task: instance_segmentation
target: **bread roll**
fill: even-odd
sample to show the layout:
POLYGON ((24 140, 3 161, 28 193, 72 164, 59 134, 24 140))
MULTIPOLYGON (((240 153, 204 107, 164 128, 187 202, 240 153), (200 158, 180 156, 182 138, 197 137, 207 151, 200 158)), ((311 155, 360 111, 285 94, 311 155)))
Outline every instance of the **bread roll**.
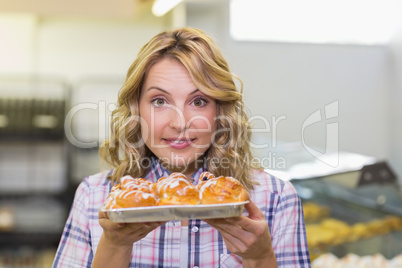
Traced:
POLYGON ((137 190, 150 193, 152 192, 152 183, 142 178, 134 178, 128 175, 121 178, 120 182, 121 188, 121 189, 132 190, 137 190))
POLYGON ((109 196, 106 202, 106 209, 128 208, 133 207, 139 207, 154 206, 159 202, 158 198, 154 194, 138 190, 122 189, 117 189, 109 194, 109 196))
POLYGON ((210 179, 203 184, 199 189, 200 193, 201 204, 232 203, 241 202, 245 201, 249 199, 248 193, 239 181, 231 177, 220 176, 220 177, 210 179))
POLYGON ((134 178, 128 175, 121 178, 120 183, 112 187, 111 191, 105 203, 105 209, 152 206, 159 205, 187 205, 210 204, 243 202, 249 198, 248 193, 239 181, 231 177, 223 177, 223 176, 216 178, 211 172, 204 172, 200 175, 197 186, 192 185, 187 179, 185 175, 180 173, 173 173, 167 177, 160 178, 157 182, 153 183, 142 178, 134 178))
POLYGON ((208 172, 205 172, 201 173, 198 180, 198 185, 197 183, 196 187, 199 191, 205 183, 209 180, 211 179, 215 179, 215 177, 212 173, 208 172))
POLYGON ((200 203, 199 194, 198 189, 189 182, 183 174, 179 173, 173 173, 168 177, 163 177, 156 182, 153 188, 155 192, 160 199, 158 205, 196 205, 200 203))
POLYGON ((204 172, 200 174, 198 184, 201 182, 211 180, 209 179, 214 179, 215 177, 212 173, 208 172, 204 172))

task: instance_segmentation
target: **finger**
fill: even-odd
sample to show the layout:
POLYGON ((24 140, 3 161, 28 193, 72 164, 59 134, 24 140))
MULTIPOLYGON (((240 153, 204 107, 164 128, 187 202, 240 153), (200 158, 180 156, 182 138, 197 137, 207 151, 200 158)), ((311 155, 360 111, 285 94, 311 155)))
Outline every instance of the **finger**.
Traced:
POLYGON ((245 208, 248 212, 249 213, 248 217, 251 219, 258 220, 265 219, 264 215, 262 212, 255 204, 252 200, 249 200, 249 203, 245 204, 245 208))
POLYGON ((125 227, 126 225, 126 223, 116 223, 112 222, 108 219, 99 219, 99 222, 102 228, 105 229, 111 230, 114 229, 121 229, 125 227))
POLYGON ((218 227, 229 228, 233 226, 235 224, 232 222, 230 222, 229 218, 221 218, 217 219, 205 219, 204 221, 210 225, 215 228, 218 227))
POLYGON ((108 214, 100 209, 99 208, 98 215, 99 222, 103 228, 120 228, 124 227, 125 223, 114 223, 109 220, 108 214))
POLYGON ((221 219, 208 221, 209 224, 220 232, 229 234, 234 237, 243 237, 247 235, 248 235, 247 232, 238 225, 234 224, 230 221, 229 217, 228 219, 221 219))
POLYGON ((214 225, 216 226, 212 226, 217 230, 223 235, 239 238, 243 237, 247 235, 244 230, 243 230, 239 227, 237 227, 229 225, 214 225))
POLYGON ((146 222, 144 223, 127 223, 126 226, 127 226, 126 228, 128 229, 130 233, 134 233, 143 232, 148 233, 160 226, 166 223, 167 222, 146 222))
POLYGON ((253 220, 247 217, 241 216, 242 217, 237 217, 222 219, 204 220, 212 226, 217 229, 222 229, 233 234, 238 237, 244 236, 248 234, 253 234, 257 235, 264 231, 264 229, 268 228, 268 225, 264 217, 262 220, 253 220))
POLYGON ((226 227, 230 227, 231 225, 232 224, 228 222, 227 219, 223 218, 225 219, 213 219, 203 220, 210 225, 215 228, 226 227))
MULTIPOLYGON (((98 215, 99 222, 101 222, 110 221, 108 216, 107 212, 105 212, 100 209, 99 208, 98 215)), ((125 223, 121 223, 117 225, 122 226, 125 225, 123 224, 125 223)))
POLYGON ((161 222, 148 222, 146 223, 127 223, 125 227, 121 230, 126 237, 130 237, 135 241, 137 241, 144 238, 145 237, 151 232, 162 224, 161 222))
MULTIPOLYGON (((245 204, 245 208, 248 212, 249 213, 248 217, 243 216, 230 218, 226 218, 224 219, 232 224, 237 225, 246 230, 252 232, 254 227, 255 227, 255 220, 266 221, 265 217, 261 210, 257 207, 253 201, 249 200, 249 203, 245 204)), ((218 225, 218 219, 213 219, 216 225, 217 223, 218 225)), ((208 223, 213 221, 211 220, 203 220, 208 223)))
POLYGON ((245 231, 253 233, 253 232, 255 229, 257 221, 244 216, 243 217, 239 217, 227 219, 229 220, 227 221, 234 225, 238 226, 245 231))
POLYGON ((253 230, 257 230, 255 228, 257 223, 262 221, 266 223, 266 220, 264 215, 260 209, 255 205, 255 203, 250 200, 249 199, 249 203, 245 205, 246 210, 250 213, 247 217, 244 216, 229 218, 228 221, 234 224, 239 226, 245 230, 253 233, 253 230))
POLYGON ((100 209, 99 208, 98 217, 100 219, 109 219, 108 214, 104 211, 103 211, 100 209))
POLYGON ((151 227, 156 228, 166 223, 168 221, 160 221, 156 222, 150 222, 144 223, 147 225, 151 227))
POLYGON ((236 227, 236 230, 232 230, 233 226, 229 225, 223 225, 221 224, 216 226, 212 225, 221 235, 224 240, 226 245, 231 252, 234 253, 244 252, 247 248, 246 244, 243 241, 245 237, 250 235, 251 234, 245 232, 245 231, 238 227, 236 227))

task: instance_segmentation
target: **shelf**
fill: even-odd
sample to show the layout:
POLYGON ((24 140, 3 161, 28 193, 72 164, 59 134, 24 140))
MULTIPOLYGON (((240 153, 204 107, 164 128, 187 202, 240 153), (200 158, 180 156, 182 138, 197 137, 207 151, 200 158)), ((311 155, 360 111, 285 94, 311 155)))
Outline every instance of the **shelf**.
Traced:
POLYGON ((15 198, 11 199, 3 198, 0 201, 0 215, 2 219, 0 227, 1 233, 2 236, 10 233, 33 234, 37 233, 48 234, 60 234, 63 229, 69 210, 62 201, 46 196, 39 197, 27 196, 24 198, 17 199, 15 198))
POLYGON ((70 180, 70 154, 71 146, 65 136, 64 122, 71 99, 71 88, 62 79, 32 76, 22 77, 0 77, 0 234, 0 267, 50 267, 51 263, 47 262, 46 266, 38 264, 45 260, 53 259, 73 200, 75 189, 70 180))
POLYGON ((53 248, 57 248, 61 237, 61 233, 31 233, 9 232, 0 232, 0 248, 4 250, 5 249, 15 250, 21 247, 32 247, 36 249, 53 248))
POLYGON ((68 171, 66 163, 68 162, 68 146, 64 143, 52 141, 40 142, 30 142, 26 141, 14 142, 6 142, 2 141, 0 144, 0 196, 14 194, 18 195, 23 194, 50 193, 48 194, 60 193, 65 190, 68 185, 68 171))
POLYGON ((41 247, 39 243, 38 245, 33 245, 14 248, 12 249, 8 248, 4 249, 4 248, 0 249, 0 267, 5 268, 17 267, 32 268, 44 268, 51 267, 53 262, 56 251, 56 247, 51 247, 47 248, 45 247, 41 247))

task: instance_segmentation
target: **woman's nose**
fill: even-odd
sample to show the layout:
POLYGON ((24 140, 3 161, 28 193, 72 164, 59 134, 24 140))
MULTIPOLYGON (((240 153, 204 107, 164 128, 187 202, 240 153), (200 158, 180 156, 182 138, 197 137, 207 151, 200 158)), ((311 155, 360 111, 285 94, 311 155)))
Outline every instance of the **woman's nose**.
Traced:
POLYGON ((186 117, 183 111, 183 109, 181 109, 176 106, 170 106, 171 109, 169 117, 169 126, 174 129, 175 129, 180 132, 183 132, 186 128, 186 126, 187 122, 186 117))

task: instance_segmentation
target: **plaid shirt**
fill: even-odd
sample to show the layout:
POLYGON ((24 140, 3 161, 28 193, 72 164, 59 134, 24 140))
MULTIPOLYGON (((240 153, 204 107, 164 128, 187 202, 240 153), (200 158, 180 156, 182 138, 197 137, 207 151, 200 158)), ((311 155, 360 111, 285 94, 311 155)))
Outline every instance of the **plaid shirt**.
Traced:
MULTIPOLYGON (((188 228, 182 228, 181 221, 170 221, 150 233, 144 238, 133 245, 130 267, 180 267, 180 255, 187 254, 187 267, 231 267, 242 267, 241 257, 229 252, 220 233, 209 225, 199 219, 189 220, 188 228), (182 230, 186 232, 185 236, 187 243, 183 254, 182 237, 182 230)), ((301 202, 291 183, 280 180, 262 171, 253 171, 254 179, 260 183, 250 194, 252 201, 261 209, 267 220, 271 235, 273 247, 279 267, 310 267, 310 262, 306 239, 305 227, 301 202)), ((84 179, 77 189, 72 207, 54 260, 53 267, 90 267, 103 230, 98 221, 98 211, 104 202, 111 188, 111 182, 107 179, 108 171, 84 179)), ((171 173, 162 167, 157 160, 153 160, 150 171, 145 178, 153 182, 163 176, 167 176, 171 173)), ((201 168, 191 176, 196 179, 205 169, 201 168)), ((199 182, 195 180, 194 185, 199 182)), ((244 215, 248 215, 245 210, 244 215)))

